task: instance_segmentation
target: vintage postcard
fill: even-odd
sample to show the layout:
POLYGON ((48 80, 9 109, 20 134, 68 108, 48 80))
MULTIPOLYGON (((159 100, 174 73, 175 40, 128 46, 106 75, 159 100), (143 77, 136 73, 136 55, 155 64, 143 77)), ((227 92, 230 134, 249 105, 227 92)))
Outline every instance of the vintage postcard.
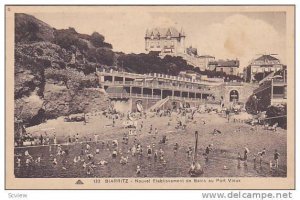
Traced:
POLYGON ((295 112, 295 97, 294 6, 236 6, 174 6, 44 6, 38 5, 26 6, 6 5, 6 131, 5 135, 6 153, 6 189, 295 189, 295 112))

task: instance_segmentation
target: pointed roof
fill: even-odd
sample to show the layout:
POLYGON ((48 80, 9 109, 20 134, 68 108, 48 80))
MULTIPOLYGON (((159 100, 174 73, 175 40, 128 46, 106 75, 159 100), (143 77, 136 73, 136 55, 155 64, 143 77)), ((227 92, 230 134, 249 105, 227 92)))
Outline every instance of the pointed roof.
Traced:
POLYGON ((278 61, 280 60, 270 55, 263 55, 258 58, 254 60, 257 61, 267 61, 278 60, 278 61))
POLYGON ((152 33, 154 37, 157 37, 158 36, 162 38, 167 37, 168 35, 172 37, 181 37, 185 35, 182 35, 182 33, 178 31, 175 27, 169 27, 165 28, 158 27, 150 29, 149 30, 147 29, 145 37, 151 37, 152 33))
POLYGON ((254 65, 252 64, 257 65, 264 66, 268 65, 272 66, 270 65, 274 65, 274 63, 279 64, 281 64, 280 60, 277 58, 267 54, 265 55, 263 55, 254 60, 251 61, 250 65, 254 65))

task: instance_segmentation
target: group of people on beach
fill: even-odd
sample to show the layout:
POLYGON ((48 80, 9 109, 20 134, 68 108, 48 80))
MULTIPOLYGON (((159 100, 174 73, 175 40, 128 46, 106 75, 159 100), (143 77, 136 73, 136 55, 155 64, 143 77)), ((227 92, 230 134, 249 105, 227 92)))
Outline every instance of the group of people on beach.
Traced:
MULTIPOLYGON (((253 154, 253 166, 255 170, 257 166, 257 163, 261 169, 262 168, 264 163, 269 163, 269 167, 270 171, 278 170, 279 166, 279 159, 280 155, 277 149, 274 150, 273 157, 269 162, 266 162, 265 159, 264 159, 267 153, 267 152, 266 148, 262 148, 264 149, 255 154, 253 154)), ((242 158, 241 153, 238 153, 237 162, 238 160, 238 168, 241 168, 241 161, 244 162, 244 166, 248 167, 248 157, 250 152, 248 148, 246 147, 245 147, 243 152, 243 156, 242 158)))
MULTIPOLYGON (((170 147, 173 151, 173 155, 175 156, 180 152, 186 153, 186 158, 191 159, 194 153, 199 153, 205 161, 209 161, 215 148, 212 144, 208 144, 204 149, 202 153, 196 152, 194 148, 190 146, 183 148, 183 145, 176 142, 173 144, 169 144, 167 135, 152 124, 147 128, 142 121, 145 120, 141 117, 139 125, 133 128, 126 129, 122 134, 121 139, 116 138, 114 139, 104 141, 99 139, 99 134, 94 133, 94 138, 85 136, 80 136, 78 132, 73 135, 69 134, 62 144, 58 144, 57 138, 55 133, 52 135, 46 133, 39 136, 38 139, 40 145, 49 146, 50 161, 53 167, 60 166, 62 170, 67 170, 70 165, 70 159, 74 166, 78 166, 84 170, 87 175, 92 175, 95 170, 98 166, 104 166, 109 165, 114 160, 118 160, 120 165, 125 166, 132 161, 137 163, 135 173, 139 176, 142 174, 144 166, 133 160, 141 159, 145 159, 149 161, 159 162, 163 166, 167 166, 167 160, 174 158, 168 158, 169 153, 166 154, 165 151, 169 151, 170 147), (149 136, 149 140, 145 142, 140 142, 141 135, 149 136), (110 154, 111 156, 104 159, 103 152, 110 154), (76 153, 76 148, 80 147, 80 153, 76 153), (71 154, 73 158, 69 158, 71 154)), ((35 158, 29 153, 30 148, 23 153, 23 155, 19 154, 16 160, 18 167, 22 167, 22 160, 24 160, 26 166, 40 164, 43 158, 40 154, 35 158)), ((253 155, 253 161, 255 167, 258 163, 260 167, 265 163, 264 158, 267 153, 267 151, 264 147, 263 150, 253 155)), ((243 157, 239 152, 237 158, 239 169, 241 166, 242 161, 246 167, 248 164, 249 150, 246 146, 243 152, 243 157)), ((279 169, 279 153, 276 149, 274 153, 274 158, 270 163, 270 169, 279 169)), ((106 117, 112 121, 112 127, 115 128, 118 124, 118 120, 122 120, 125 116, 115 117, 106 113, 106 117)), ((156 117, 161 117, 165 116, 171 118, 171 111, 168 110, 167 112, 163 112, 163 115, 156 113, 156 117)), ((181 111, 179 112, 174 112, 179 116, 186 116, 186 111, 181 111)), ((221 134, 221 131, 215 128, 212 134, 221 134)), ((188 123, 184 122, 181 126, 188 126, 188 123)), ((229 115, 226 111, 226 119, 229 115)), ((202 125, 206 125, 206 122, 201 124, 202 125)))

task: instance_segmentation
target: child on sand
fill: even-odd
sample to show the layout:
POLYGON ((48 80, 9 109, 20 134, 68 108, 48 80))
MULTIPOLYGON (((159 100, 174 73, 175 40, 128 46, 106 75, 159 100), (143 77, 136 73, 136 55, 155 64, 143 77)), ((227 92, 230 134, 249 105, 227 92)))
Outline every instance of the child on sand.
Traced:
POLYGON ((154 155, 154 160, 157 161, 158 156, 158 152, 159 151, 155 150, 154 155))
POLYGON ((152 149, 150 145, 148 145, 147 148, 147 157, 150 158, 151 158, 152 154, 152 149))
POLYGON ((112 158, 116 158, 117 156, 117 151, 115 150, 113 150, 112 154, 112 158))
POLYGON ((188 147, 187 153, 187 157, 190 158, 192 155, 192 147, 188 147))
POLYGON ((177 152, 179 147, 179 144, 176 142, 174 145, 174 147, 173 149, 175 156, 177 152))
POLYGON ((138 176, 141 172, 141 169, 139 165, 137 165, 136 173, 138 176))
POLYGON ((259 159, 259 163, 260 167, 262 167, 263 157, 266 153, 266 149, 264 148, 262 152, 258 152, 259 159))

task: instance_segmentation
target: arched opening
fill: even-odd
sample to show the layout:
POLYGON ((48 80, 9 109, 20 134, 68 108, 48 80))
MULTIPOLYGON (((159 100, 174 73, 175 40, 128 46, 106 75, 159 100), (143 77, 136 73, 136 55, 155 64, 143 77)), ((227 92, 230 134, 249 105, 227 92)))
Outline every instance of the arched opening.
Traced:
POLYGON ((230 99, 230 102, 238 102, 239 100, 239 94, 237 90, 233 90, 229 92, 231 93, 229 95, 230 99))
POLYGON ((136 107, 138 112, 143 112, 144 108, 143 110, 142 100, 137 100, 136 103, 136 107))

